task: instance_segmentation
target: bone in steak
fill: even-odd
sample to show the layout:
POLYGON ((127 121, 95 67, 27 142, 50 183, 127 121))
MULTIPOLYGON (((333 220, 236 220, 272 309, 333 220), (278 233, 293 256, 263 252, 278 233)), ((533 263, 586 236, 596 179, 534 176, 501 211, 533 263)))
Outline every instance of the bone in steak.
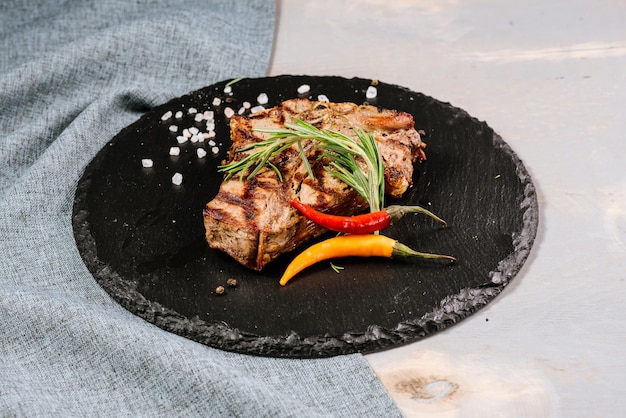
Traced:
MULTIPOLYGON (((369 206, 361 197, 344 183, 331 176, 324 170, 324 160, 319 159, 310 142, 303 144, 315 178, 310 179, 295 145, 284 151, 272 161, 281 171, 283 178, 282 183, 273 170, 264 167, 254 178, 241 180, 237 174, 221 184, 218 194, 204 208, 204 221, 207 241, 210 247, 224 251, 246 267, 255 270, 260 270, 280 255, 290 251, 307 241, 323 234, 326 230, 309 221, 290 205, 289 200, 296 198, 318 210, 334 214, 350 215, 365 211, 369 206)), ((247 153, 236 151, 252 143, 269 138, 269 134, 256 131, 260 129, 279 129, 299 118, 321 129, 333 129, 356 140, 355 127, 373 133, 385 165, 385 192, 392 197, 400 197, 411 184, 414 162, 425 160, 424 144, 414 126, 413 117, 407 113, 383 109, 366 104, 318 102, 300 98, 286 101, 275 107, 245 117, 236 115, 231 118, 230 125, 232 144, 225 164, 240 159, 247 153)))

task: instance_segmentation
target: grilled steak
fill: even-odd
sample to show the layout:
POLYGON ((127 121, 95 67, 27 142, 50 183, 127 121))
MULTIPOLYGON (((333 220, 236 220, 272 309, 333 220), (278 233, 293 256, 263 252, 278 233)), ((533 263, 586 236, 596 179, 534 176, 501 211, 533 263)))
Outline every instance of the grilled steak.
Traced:
MULTIPOLYGON (((325 230, 300 215, 288 202, 295 198, 321 211, 335 214, 350 215, 365 211, 369 206, 361 197, 344 183, 325 172, 323 159, 318 159, 317 150, 304 140, 303 146, 316 179, 310 179, 295 145, 285 150, 272 161, 280 170, 283 177, 282 182, 273 170, 264 167, 253 179, 241 181, 238 174, 223 182, 216 197, 206 205, 203 215, 207 241, 212 248, 220 249, 248 268, 258 271, 282 254, 294 249, 306 241, 321 235, 325 230)), ((332 103, 311 101, 307 99, 294 99, 283 102, 276 107, 247 116, 232 116, 230 123, 232 145, 226 163, 241 159, 250 151, 236 152, 241 148, 267 138, 269 134, 256 131, 260 129, 278 129, 297 118, 308 122, 321 129, 331 129, 356 139, 353 128, 359 128, 372 133, 378 145, 385 167, 385 192, 392 197, 400 197, 411 184, 414 161, 426 159, 423 150, 425 146, 415 128, 412 116, 406 113, 380 109, 370 105, 358 105, 351 103, 332 103)))

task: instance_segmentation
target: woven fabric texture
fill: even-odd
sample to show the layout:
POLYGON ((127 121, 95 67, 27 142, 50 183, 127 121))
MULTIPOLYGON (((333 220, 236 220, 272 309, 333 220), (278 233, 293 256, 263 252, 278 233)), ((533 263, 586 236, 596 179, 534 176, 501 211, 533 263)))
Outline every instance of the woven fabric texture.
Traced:
POLYGON ((92 0, 78 1, 8 0, 0 2, 0 267, 0 416, 269 416, 396 416, 397 410, 363 357, 355 355, 316 360, 288 360, 246 356, 209 348, 161 330, 123 309, 101 289, 85 267, 76 248, 71 224, 72 206, 76 185, 86 165, 114 135, 152 107, 199 88, 227 78, 265 76, 271 54, 277 6, 274 1, 236 1, 92 0))

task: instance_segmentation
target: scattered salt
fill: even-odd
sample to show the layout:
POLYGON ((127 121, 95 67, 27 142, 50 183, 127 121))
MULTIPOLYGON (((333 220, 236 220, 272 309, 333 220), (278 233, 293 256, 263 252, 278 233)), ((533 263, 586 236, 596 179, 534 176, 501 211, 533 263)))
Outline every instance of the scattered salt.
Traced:
POLYGON ((245 101, 243 102, 243 106, 245 109, 249 109, 251 107, 251 103, 247 101, 245 101))
POLYGON ((177 132, 178 130, 178 126, 174 125, 170 125, 169 128, 170 131, 173 132, 177 132))
POLYGON ((227 118, 231 118, 234 114, 235 113, 233 109, 229 107, 226 107, 224 110, 224 114, 227 118))
POLYGON ((304 84, 299 87, 298 87, 297 91, 299 94, 303 94, 309 92, 310 90, 310 86, 306 84, 304 84))
POLYGON ((211 146, 215 146, 216 145, 215 141, 211 140, 207 143, 211 146))
POLYGON ((189 138, 181 135, 182 136, 177 136, 176 139, 179 144, 182 144, 187 142, 189 138))
POLYGON ((153 160, 149 159, 142 159, 141 162, 143 167, 145 168, 149 168, 153 167, 153 160))
POLYGON ((212 111, 207 110, 203 112, 204 119, 208 121, 214 119, 214 112, 212 111))
POLYGON ((200 122, 204 119, 204 115, 201 113, 197 113, 194 118, 194 119, 196 122, 200 122))
POLYGON ((211 149, 212 153, 214 154, 218 154, 219 152, 219 148, 217 146, 213 146, 211 149))
POLYGON ((223 90, 223 92, 227 94, 231 94, 232 92, 232 87, 230 86, 226 86, 223 90))
POLYGON ((197 154, 198 158, 204 158, 207 154, 207 152, 202 148, 198 148, 197 150, 197 154))
POLYGON ((268 95, 265 93, 261 93, 257 98, 257 102, 262 105, 264 105, 268 103, 268 95))
POLYGON ((263 106, 259 105, 257 106, 255 106, 250 109, 251 113, 256 113, 265 110, 265 108, 263 106))
POLYGON ((207 140, 208 138, 212 138, 216 136, 216 134, 214 130, 211 130, 206 133, 207 134, 206 136, 207 140))
POLYGON ((167 111, 161 116, 161 120, 164 121, 165 121, 171 118, 172 117, 172 113, 171 111, 167 111))
POLYGON ((181 174, 177 172, 172 177, 172 183, 177 186, 182 184, 183 177, 182 174, 181 174))
POLYGON ((189 131, 191 134, 191 135, 195 135, 199 133, 199 129, 196 127, 191 127, 190 126, 189 131))
POLYGON ((198 141, 198 135, 193 135, 190 139, 191 142, 193 143, 197 143, 198 141))
POLYGON ((188 109, 188 113, 191 114, 195 114, 197 113, 197 109, 193 107, 191 107, 188 109))
POLYGON ((377 95, 377 88, 373 86, 369 86, 366 91, 366 98, 371 99, 376 97, 377 95))
POLYGON ((171 156, 176 156, 180 155, 180 148, 178 147, 170 147, 169 154, 171 156))
POLYGON ((192 135, 188 128, 184 128, 186 129, 183 129, 182 135, 187 138, 190 138, 192 135))
POLYGON ((214 106, 219 106, 221 103, 221 99, 216 97, 216 98, 213 99, 212 104, 214 106))
POLYGON ((212 120, 206 123, 206 129, 207 131, 211 131, 215 129, 215 122, 212 120))
POLYGON ((177 119, 181 119, 183 116, 183 112, 181 111, 177 111, 175 115, 176 120, 177 119))
POLYGON ((318 95, 318 101, 323 102, 329 102, 329 98, 326 95, 322 94, 320 95, 318 95))
POLYGON ((245 107, 241 107, 238 112, 239 115, 243 115, 246 111, 246 108, 245 107))

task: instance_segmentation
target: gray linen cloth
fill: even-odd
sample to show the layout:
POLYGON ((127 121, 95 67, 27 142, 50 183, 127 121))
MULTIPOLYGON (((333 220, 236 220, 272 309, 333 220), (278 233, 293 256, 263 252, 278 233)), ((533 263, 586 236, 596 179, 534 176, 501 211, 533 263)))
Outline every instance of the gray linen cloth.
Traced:
POLYGON ((213 349, 161 330, 123 309, 100 288, 81 261, 73 238, 71 215, 75 188, 84 168, 106 141, 153 106, 225 78, 264 76, 270 59, 277 10, 274 1, 241 1, 89 0, 83 1, 3 0, 0 5, 0 416, 393 416, 400 414, 361 354, 318 360, 288 360, 246 356, 213 349))

